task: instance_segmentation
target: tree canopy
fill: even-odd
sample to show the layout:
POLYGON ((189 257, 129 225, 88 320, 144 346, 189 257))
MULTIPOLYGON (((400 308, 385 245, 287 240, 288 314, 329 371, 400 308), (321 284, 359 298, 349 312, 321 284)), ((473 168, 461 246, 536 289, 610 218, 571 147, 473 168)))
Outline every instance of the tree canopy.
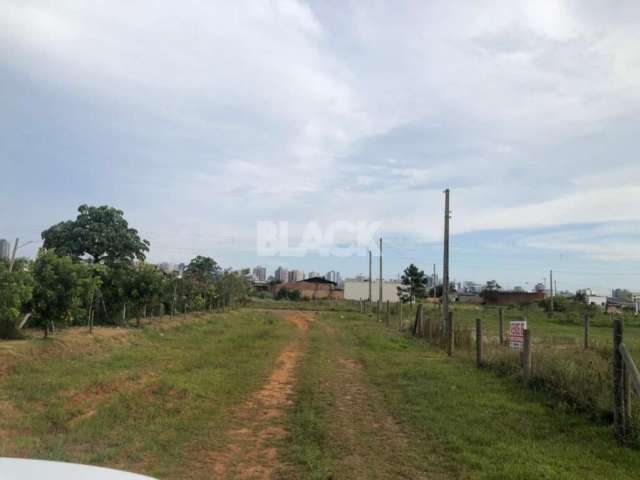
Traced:
POLYGON ((401 280, 402 286, 398 286, 398 294, 401 301, 405 303, 415 300, 417 298, 422 298, 426 296, 427 278, 424 272, 412 263, 404 271, 401 280))
POLYGON ((67 255, 77 259, 89 256, 93 263, 115 264, 120 263, 132 263, 135 259, 144 260, 145 254, 149 249, 149 242, 139 237, 137 230, 129 227, 122 211, 108 206, 96 206, 81 205, 78 209, 79 214, 75 220, 61 222, 42 232, 43 246, 48 249, 55 249, 58 255, 67 255))
POLYGON ((502 289, 501 285, 495 280, 488 280, 483 288, 483 290, 492 291, 498 291, 502 289))
POLYGON ((185 270, 185 274, 196 277, 199 281, 211 281, 220 273, 220 268, 215 260, 209 257, 201 256, 197 256, 191 260, 185 270))

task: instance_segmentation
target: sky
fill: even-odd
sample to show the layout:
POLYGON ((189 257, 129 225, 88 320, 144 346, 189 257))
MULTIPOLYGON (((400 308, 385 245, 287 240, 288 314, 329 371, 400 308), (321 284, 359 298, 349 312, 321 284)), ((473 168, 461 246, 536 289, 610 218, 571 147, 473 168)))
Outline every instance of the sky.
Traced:
MULTIPOLYGON (((553 271, 560 290, 590 287, 604 294, 614 287, 640 290, 640 39, 640 3, 596 1, 293 1, 132 1, 3 0, 0 9, 0 237, 36 242, 45 227, 75 217, 79 204, 110 205, 123 210, 129 223, 151 242, 150 262, 179 262, 207 254, 226 267, 266 265, 271 272, 280 264, 309 271, 339 270, 345 277, 368 271, 366 249, 347 257, 309 250, 305 256, 259 256, 257 250, 257 223, 288 221, 290 243, 299 243, 310 221, 325 233, 336 222, 380 224, 375 236, 382 236, 386 277, 394 277, 412 261, 425 270, 442 269, 443 189, 451 190, 451 275, 456 281, 497 279, 502 285, 531 287, 553 271)), ((22 247, 20 254, 34 256, 37 242, 22 247)))

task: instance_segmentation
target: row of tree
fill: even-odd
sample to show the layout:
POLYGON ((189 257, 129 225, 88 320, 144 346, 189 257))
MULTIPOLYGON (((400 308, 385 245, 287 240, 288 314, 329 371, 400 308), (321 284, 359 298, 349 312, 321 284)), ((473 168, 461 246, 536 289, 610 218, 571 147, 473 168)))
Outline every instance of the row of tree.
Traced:
POLYGON ((183 272, 167 273, 145 262, 150 243, 140 238, 137 231, 129 227, 122 211, 107 206, 95 207, 82 205, 76 219, 56 224, 42 233, 43 246, 35 260, 18 259, 11 270, 8 262, 0 261, 0 338, 18 337, 20 324, 29 313, 31 325, 40 325, 47 334, 57 325, 121 324, 129 319, 157 315, 193 312, 222 307, 245 300, 248 294, 247 271, 223 270, 212 258, 200 256, 193 258, 183 272))

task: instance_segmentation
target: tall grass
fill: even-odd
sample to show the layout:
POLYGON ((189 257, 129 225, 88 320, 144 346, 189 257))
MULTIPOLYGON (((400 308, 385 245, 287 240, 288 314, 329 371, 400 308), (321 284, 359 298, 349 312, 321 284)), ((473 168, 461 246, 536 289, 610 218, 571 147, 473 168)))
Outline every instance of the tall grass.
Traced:
MULTIPOLYGON (((554 406, 583 414, 598 422, 611 423, 613 408, 612 363, 613 354, 611 342, 603 337, 591 337, 588 349, 584 349, 581 338, 556 337, 550 332, 543 332, 538 336, 532 336, 532 369, 528 387, 546 394, 550 404, 554 406)), ((484 367, 499 375, 511 377, 520 381, 522 374, 522 361, 520 352, 511 350, 508 345, 500 345, 497 336, 487 335, 484 340, 484 367)), ((454 323, 455 347, 457 354, 471 360, 475 358, 475 330, 468 321, 454 323)), ((436 312, 426 312, 431 318, 432 327, 430 337, 425 330, 425 337, 430 338, 430 343, 446 350, 447 340, 441 327, 441 322, 436 312)), ((634 432, 640 431, 640 400, 634 392, 631 397, 631 420, 634 432)), ((558 318, 558 322, 564 324, 582 325, 582 317, 568 315, 558 318)), ((632 441, 635 445, 640 446, 640 435, 636 432, 632 441)))

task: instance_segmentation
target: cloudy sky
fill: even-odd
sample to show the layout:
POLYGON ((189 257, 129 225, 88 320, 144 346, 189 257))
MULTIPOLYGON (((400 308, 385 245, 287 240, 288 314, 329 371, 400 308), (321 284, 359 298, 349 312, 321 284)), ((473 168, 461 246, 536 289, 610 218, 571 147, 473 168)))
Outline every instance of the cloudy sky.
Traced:
MULTIPOLYGON (((381 222, 389 277, 412 261, 427 269, 442 264, 442 189, 451 188, 452 222, 452 275, 457 280, 497 280, 506 285, 533 285, 554 269, 560 288, 592 287, 603 292, 614 286, 640 290, 640 33, 640 3, 599 1, 471 2, 430 1, 243 1, 225 2, 4 0, 0 6, 0 237, 37 240, 41 231, 53 223, 73 217, 80 203, 112 205, 124 210, 129 222, 152 242, 151 261, 184 261, 198 254, 211 255, 226 267, 265 264, 271 269, 280 264, 323 272, 334 268, 348 275, 366 271, 366 257, 339 258, 313 253, 300 258, 259 258, 256 254, 256 223, 265 220, 288 220, 293 243, 311 220, 326 229, 335 220, 381 222)), ((35 254, 35 243, 20 252, 35 254)))

